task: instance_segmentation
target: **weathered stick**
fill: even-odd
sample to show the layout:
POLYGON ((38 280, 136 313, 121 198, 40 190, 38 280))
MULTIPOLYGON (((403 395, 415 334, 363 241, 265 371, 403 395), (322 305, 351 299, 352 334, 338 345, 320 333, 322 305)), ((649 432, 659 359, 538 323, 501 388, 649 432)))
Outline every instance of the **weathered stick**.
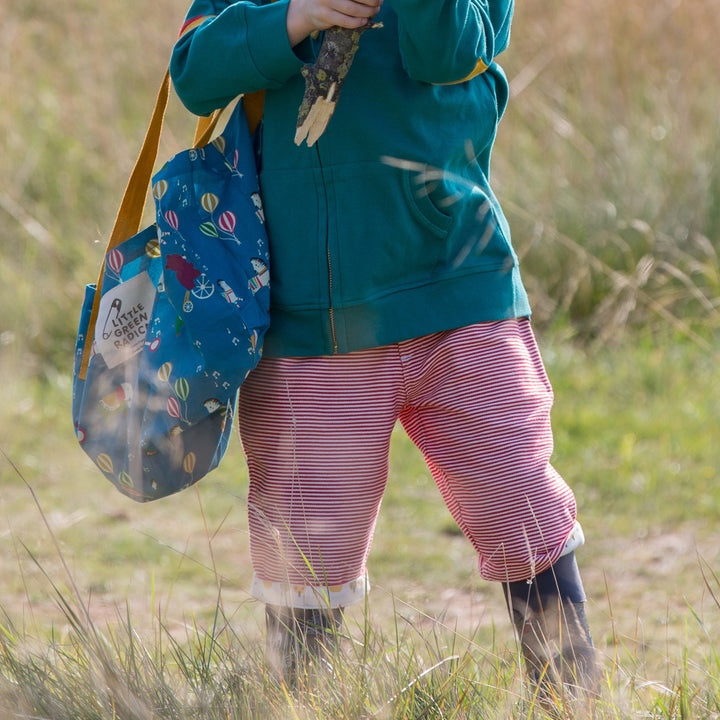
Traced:
POLYGON ((308 146, 312 146, 323 133, 335 109, 341 89, 358 47, 360 37, 365 30, 381 27, 382 23, 369 22, 359 29, 348 29, 335 26, 326 31, 315 65, 305 65, 301 71, 306 83, 305 93, 298 114, 295 142, 299 146, 305 139, 308 146))

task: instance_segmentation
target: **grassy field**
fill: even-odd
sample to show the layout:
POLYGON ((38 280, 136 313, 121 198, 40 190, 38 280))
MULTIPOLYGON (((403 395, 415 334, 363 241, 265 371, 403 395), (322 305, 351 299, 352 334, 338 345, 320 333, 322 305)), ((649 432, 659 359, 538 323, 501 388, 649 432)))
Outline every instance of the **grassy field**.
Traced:
MULTIPOLYGON (((556 390, 556 464, 575 488, 588 541, 579 555, 590 600, 589 616, 608 677, 608 692, 619 694, 621 703, 675 702, 684 681, 696 696, 693 707, 701 707, 719 680, 716 639, 720 631, 718 522, 720 498, 714 488, 720 451, 714 441, 720 396, 715 359, 686 342, 655 344, 651 338, 589 355, 556 336, 542 346, 556 390)), ((167 633, 160 647, 176 642, 194 657, 222 611, 220 647, 239 653, 233 661, 260 664, 263 610, 247 593, 250 576, 245 515, 246 474, 237 438, 221 468, 190 490, 151 505, 137 505, 117 493, 79 451, 63 411, 69 400, 69 381, 59 375, 53 385, 14 383, 2 414, 3 448, 16 466, 1 462, 3 522, 0 528, 0 561, 4 580, 0 593, 7 637, 73 647, 74 625, 62 603, 87 608, 97 629, 147 644, 155 653, 158 634, 167 633)), ((479 580, 472 551, 453 524, 420 457, 400 430, 393 441, 391 477, 371 557, 372 592, 369 606, 349 609, 350 627, 357 638, 369 632, 383 659, 397 650, 395 634, 401 636, 406 680, 444 658, 460 655, 464 662, 448 661, 447 676, 467 679, 469 661, 475 674, 499 673, 495 686, 509 709, 518 693, 513 638, 498 588, 479 580)), ((224 656, 207 661, 222 669, 228 658, 224 656)), ((167 670, 177 682, 175 660, 167 670)), ((686 717, 716 717, 698 712, 686 717)))
MULTIPOLYGON (((499 589, 480 581, 472 552, 453 524, 417 451, 399 430, 393 440, 391 475, 371 558, 372 602, 348 612, 353 643, 336 682, 322 693, 287 698, 269 679, 261 662, 262 608, 249 597, 245 464, 236 437, 222 467, 193 489, 151 505, 137 505, 117 494, 76 446, 70 415, 72 349, 83 285, 92 281, 175 34, 187 7, 176 0, 109 2, 6 0, 0 39, 0 375, 3 379, 0 412, 0 717, 51 718, 400 718, 526 717, 515 647, 499 589)), ((518 5, 511 50, 503 57, 513 95, 494 153, 495 181, 509 217, 535 309, 535 322, 556 396, 554 464, 575 489, 588 543, 578 554, 589 596, 588 613, 606 675, 601 718, 720 718, 720 572, 718 467, 720 230, 720 90, 711 69, 720 66, 720 2, 533 0, 518 5)), ((173 102, 162 157, 186 145, 194 124, 173 102)))

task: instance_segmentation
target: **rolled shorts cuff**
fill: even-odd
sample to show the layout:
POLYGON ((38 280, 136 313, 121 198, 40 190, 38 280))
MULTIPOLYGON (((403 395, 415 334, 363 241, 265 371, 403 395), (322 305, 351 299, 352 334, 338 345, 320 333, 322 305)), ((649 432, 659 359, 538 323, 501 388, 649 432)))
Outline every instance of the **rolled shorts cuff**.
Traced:
POLYGON ((568 537, 562 550, 558 557, 562 557, 569 554, 585 543, 585 539, 582 527, 578 521, 576 521, 572 531, 568 537))
POLYGON ((304 609, 323 609, 344 607, 362 601, 369 592, 370 586, 367 574, 354 580, 340 585, 322 586, 295 585, 287 583, 266 581, 255 575, 252 581, 250 592, 255 599, 267 604, 304 609))

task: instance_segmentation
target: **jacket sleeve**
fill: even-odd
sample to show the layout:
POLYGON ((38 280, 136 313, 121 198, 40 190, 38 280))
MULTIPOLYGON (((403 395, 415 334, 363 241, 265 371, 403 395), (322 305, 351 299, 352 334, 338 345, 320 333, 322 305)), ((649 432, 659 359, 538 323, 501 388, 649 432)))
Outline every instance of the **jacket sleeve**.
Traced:
POLYGON ((278 86, 300 70, 302 62, 291 47, 287 36, 286 15, 289 0, 279 0, 273 3, 247 0, 194 0, 171 55, 170 72, 176 92, 186 107, 195 114, 204 115, 226 105, 240 94, 278 86))
POLYGON ((485 71, 494 60, 508 45, 514 0, 387 0, 398 17, 400 48, 406 70, 413 79, 434 84, 449 84, 463 82, 485 71))

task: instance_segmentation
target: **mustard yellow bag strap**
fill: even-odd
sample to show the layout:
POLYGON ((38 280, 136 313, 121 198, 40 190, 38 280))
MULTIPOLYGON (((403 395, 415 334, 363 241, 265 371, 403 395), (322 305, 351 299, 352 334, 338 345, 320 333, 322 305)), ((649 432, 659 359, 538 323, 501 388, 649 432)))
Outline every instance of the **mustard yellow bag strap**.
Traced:
POLYGON ((209 117, 199 117, 197 124, 193 143, 193 147, 198 148, 203 147, 209 143, 221 115, 224 111, 224 108, 214 111, 209 117))
POLYGON ((170 83, 169 71, 166 71, 158 93, 155 105, 143 143, 134 167, 127 184, 108 242, 106 253, 135 234, 139 231, 154 167, 157 157, 161 133, 168 102, 170 83))
POLYGON ((264 109, 265 90, 260 90, 243 96, 243 107, 247 118, 250 133, 253 134, 262 120, 264 109))
MULTIPOLYGON (((152 116, 138 157, 125 189, 121 203, 106 247, 105 256, 117 246, 139 232, 154 167, 156 162, 165 113, 167 108, 171 81, 168 68, 165 74, 159 90, 152 116)), ((105 265, 104 260, 99 273, 81 364, 78 373, 80 380, 86 378, 94 337, 94 330, 99 308, 105 265)), ((215 110, 209 117, 200 117, 197 123, 193 146, 202 147, 209 143, 223 110, 215 110)), ((264 91, 260 91, 247 96, 247 105, 251 108, 248 117, 251 124, 251 131, 255 130, 262 116, 264 100, 264 91)))
MULTIPOLYGON (((243 109, 247 118, 249 129, 251 135, 255 132, 262 119, 264 108, 264 100, 265 90, 260 90, 242 96, 243 109)), ((209 143, 211 139, 220 117, 226 108, 215 110, 209 117, 200 117, 197 124, 193 145, 195 147, 203 147, 209 143)))
MULTIPOLYGON (((109 240, 106 253, 138 232, 139 230, 157 156, 162 128, 167 107, 170 87, 170 75, 167 69, 159 90, 155 106, 145 138, 135 165, 128 182, 109 240)), ((208 117, 200 117, 197 123, 193 147, 203 147, 209 143, 224 108, 215 111, 208 117)), ((264 91, 260 91, 245 96, 244 104, 246 113, 253 133, 262 116, 264 100, 264 91)))
MULTIPOLYGON (((138 157, 125 189, 121 203, 106 247, 105 256, 118 245, 134 235, 139 231, 145 204, 159 147, 160 138, 169 96, 170 77, 168 69, 165 74, 159 90, 149 125, 138 157)), ((95 327, 100 303, 102 283, 105 269, 105 260, 103 259, 98 278, 81 363, 78 374, 79 378, 85 380, 87 373, 87 369, 91 355, 95 327)))

